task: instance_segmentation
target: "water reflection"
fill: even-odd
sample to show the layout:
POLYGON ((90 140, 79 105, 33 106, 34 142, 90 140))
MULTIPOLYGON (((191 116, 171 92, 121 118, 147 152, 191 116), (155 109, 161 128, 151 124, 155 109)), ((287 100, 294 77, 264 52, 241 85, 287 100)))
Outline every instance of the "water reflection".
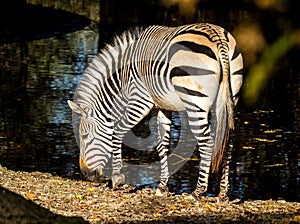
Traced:
POLYGON ((299 197, 299 191, 297 185, 299 186, 299 164, 297 167, 298 155, 298 144, 294 139, 296 134, 286 127, 288 123, 280 121, 281 114, 271 109, 267 110, 256 110, 251 113, 246 113, 240 112, 238 115, 238 126, 236 132, 233 136, 233 141, 236 149, 234 155, 233 162, 234 171, 234 179, 236 191, 242 197, 247 198, 255 196, 262 199, 283 197, 288 198, 299 197))
POLYGON ((74 90, 83 71, 87 64, 94 56, 97 52, 98 34, 97 26, 93 25, 88 29, 68 34, 58 38, 52 38, 23 43, 5 44, 0 46, 1 53, 0 58, 1 69, 0 72, 0 103, 1 107, 0 112, 0 142, 1 164, 14 169, 47 171, 65 176, 70 176, 77 172, 78 151, 71 128, 71 121, 70 112, 65 104, 68 99, 72 99, 74 90))

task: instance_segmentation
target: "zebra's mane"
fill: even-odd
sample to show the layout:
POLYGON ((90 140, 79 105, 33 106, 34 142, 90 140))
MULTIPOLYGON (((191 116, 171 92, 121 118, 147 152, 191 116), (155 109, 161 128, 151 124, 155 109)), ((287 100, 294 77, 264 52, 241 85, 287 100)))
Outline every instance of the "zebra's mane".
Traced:
MULTIPOLYGON (((131 43, 138 39, 143 29, 142 27, 134 27, 136 28, 132 28, 125 31, 119 35, 115 35, 113 39, 112 44, 106 44, 102 50, 100 52, 99 57, 105 56, 108 53, 112 53, 117 50, 118 51, 118 47, 124 47, 128 46, 128 43, 131 43)), ((120 53, 119 52, 115 52, 118 53, 120 53)))
MULTIPOLYGON (((101 85, 110 74, 107 67, 112 65, 112 61, 116 58, 132 43, 137 40, 143 30, 141 27, 139 27, 125 31, 120 35, 114 37, 112 44, 106 44, 104 48, 100 52, 88 65, 81 78, 74 95, 73 101, 79 105, 83 106, 87 106, 91 103, 90 99, 95 98, 98 90, 100 90, 95 88, 101 88, 100 86, 96 87, 97 85, 101 85)), ((76 140, 79 148, 79 127, 80 119, 81 115, 76 113, 73 110, 72 115, 72 119, 73 129, 76 140)))
POLYGON ((112 44, 106 44, 104 48, 100 52, 88 65, 82 76, 80 81, 76 89, 74 97, 74 101, 80 104, 85 104, 90 101, 86 99, 87 94, 92 94, 92 90, 87 93, 87 86, 92 87, 89 84, 93 82, 102 85, 107 78, 114 73, 110 70, 113 63, 120 54, 123 54, 127 47, 136 41, 140 35, 143 29, 141 27, 137 27, 123 32, 121 35, 116 35, 113 39, 112 44))

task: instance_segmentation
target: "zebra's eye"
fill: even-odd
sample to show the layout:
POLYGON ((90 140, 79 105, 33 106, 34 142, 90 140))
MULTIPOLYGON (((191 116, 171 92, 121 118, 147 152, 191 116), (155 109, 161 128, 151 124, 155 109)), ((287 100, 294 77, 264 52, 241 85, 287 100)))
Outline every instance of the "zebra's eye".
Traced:
POLYGON ((84 139, 88 137, 89 133, 87 132, 82 132, 81 135, 83 139, 84 137, 84 139))

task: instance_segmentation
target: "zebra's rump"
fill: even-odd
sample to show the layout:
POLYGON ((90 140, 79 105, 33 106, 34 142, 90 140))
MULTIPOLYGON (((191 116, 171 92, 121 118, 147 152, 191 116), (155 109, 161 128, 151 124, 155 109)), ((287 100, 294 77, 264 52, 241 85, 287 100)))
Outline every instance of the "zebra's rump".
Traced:
POLYGON ((173 92, 169 91, 171 92, 169 92, 162 96, 155 95, 151 96, 154 102, 156 107, 166 110, 173 111, 181 111, 185 110, 185 107, 183 103, 175 91, 173 92))

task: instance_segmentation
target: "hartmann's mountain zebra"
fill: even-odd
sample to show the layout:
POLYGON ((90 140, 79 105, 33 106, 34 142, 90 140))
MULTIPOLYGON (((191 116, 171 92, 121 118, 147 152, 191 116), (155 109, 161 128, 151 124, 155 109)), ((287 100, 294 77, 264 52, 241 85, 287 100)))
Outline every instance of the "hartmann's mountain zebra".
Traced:
MULTIPOLYGON (((198 181, 193 196, 197 198, 207 190, 208 178, 211 166, 213 172, 218 169, 226 147, 230 129, 234 128, 233 110, 238 98, 238 93, 242 84, 242 72, 243 64, 241 54, 232 35, 222 28, 211 24, 201 23, 175 27, 151 26, 143 31, 126 32, 121 36, 115 38, 115 44, 107 46, 105 50, 96 57, 86 70, 76 90, 73 102, 68 101, 70 108, 76 113, 82 115, 79 128, 80 140, 80 167, 85 176, 92 180, 98 175, 102 175, 102 170, 111 156, 113 169, 112 177, 113 183, 117 184, 121 177, 120 170, 122 166, 121 149, 122 140, 127 131, 134 126, 149 113, 153 106, 166 110, 177 111, 186 110, 191 130, 197 140, 197 146, 201 158, 198 181), (209 116, 212 116, 212 125, 209 124, 209 116)), ((161 111, 158 116, 160 139, 158 147, 158 151, 162 164, 160 190, 167 190, 168 173, 167 154, 170 126, 170 122, 161 111)), ((219 198, 225 200, 228 187, 229 152, 224 154, 228 157, 224 159, 223 174, 220 189, 219 198)))

